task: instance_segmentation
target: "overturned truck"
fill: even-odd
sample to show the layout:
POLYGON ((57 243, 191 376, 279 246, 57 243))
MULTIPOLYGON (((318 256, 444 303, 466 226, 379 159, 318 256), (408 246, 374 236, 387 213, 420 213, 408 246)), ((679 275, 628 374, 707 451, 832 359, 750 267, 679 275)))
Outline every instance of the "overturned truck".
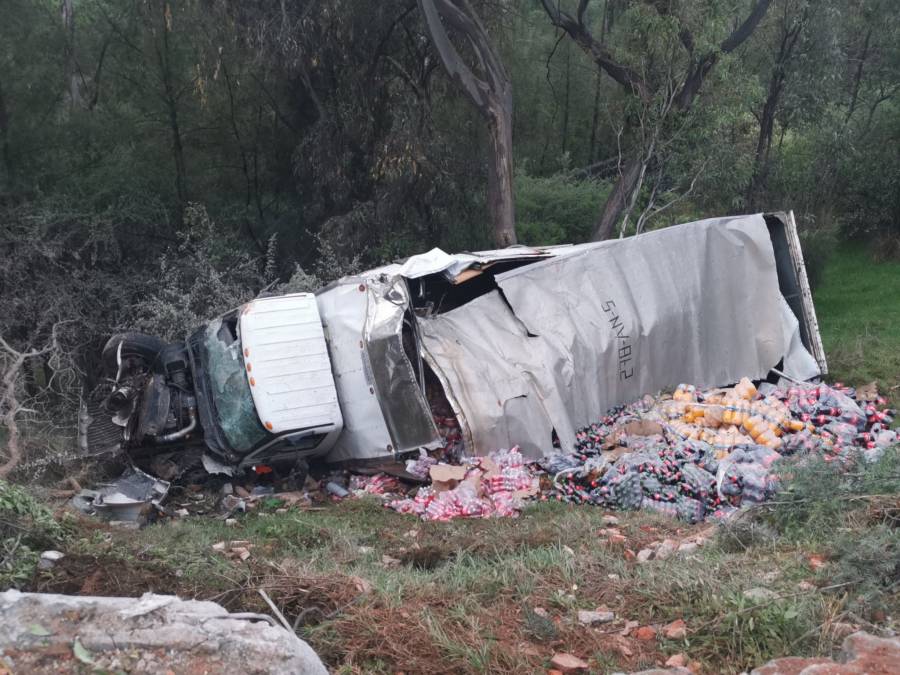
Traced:
POLYGON ((827 372, 793 215, 780 213, 708 219, 614 241, 565 246, 527 247, 449 255, 439 249, 335 282, 317 292, 258 298, 198 328, 182 342, 169 343, 141 334, 114 335, 104 349, 105 380, 84 399, 79 432, 84 451, 91 454, 125 452, 141 465, 168 463, 170 475, 201 462, 207 470, 231 472, 261 466, 292 469, 314 456, 333 463, 379 461, 415 450, 444 448, 449 454, 480 455, 517 444, 525 455, 535 459, 558 448, 573 450, 576 430, 617 404, 688 381, 701 386, 727 385, 745 376, 762 380, 774 369, 802 381, 827 372))

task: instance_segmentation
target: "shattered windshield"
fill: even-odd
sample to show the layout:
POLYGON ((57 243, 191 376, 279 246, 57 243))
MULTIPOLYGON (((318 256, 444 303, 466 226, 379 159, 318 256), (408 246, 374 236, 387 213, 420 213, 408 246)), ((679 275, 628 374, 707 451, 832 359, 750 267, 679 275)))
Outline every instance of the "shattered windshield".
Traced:
POLYGON ((268 434, 259 421, 244 370, 240 342, 236 333, 236 319, 217 319, 208 324, 203 341, 207 372, 211 393, 219 424, 229 444, 235 451, 245 452, 267 438, 268 434))

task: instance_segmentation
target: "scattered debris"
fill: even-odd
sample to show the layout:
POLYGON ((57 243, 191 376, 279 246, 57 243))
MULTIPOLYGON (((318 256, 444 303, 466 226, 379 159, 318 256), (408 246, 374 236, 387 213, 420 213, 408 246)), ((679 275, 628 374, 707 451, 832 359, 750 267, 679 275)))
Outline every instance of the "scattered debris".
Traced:
POLYGON ((667 639, 674 640, 683 639, 687 634, 687 626, 684 620, 679 619, 670 623, 663 628, 663 634, 667 639))
POLYGON ((611 611, 597 611, 579 610, 577 614, 579 623, 590 625, 594 625, 606 623, 609 623, 615 620, 615 614, 611 611))
POLYGON ((754 602, 764 602, 776 599, 779 596, 773 591, 763 587, 754 587, 743 591, 742 595, 746 598, 754 602))
POLYGON ((688 661, 686 654, 682 653, 678 653, 673 655, 666 660, 665 665, 671 668, 682 668, 686 666, 688 661))
POLYGON ((643 641, 647 642, 655 640, 657 632, 656 629, 651 626, 642 626, 635 631, 635 636, 639 641, 643 641))
POLYGON ((82 490, 73 497, 71 503, 75 508, 89 514, 99 513, 110 521, 129 522, 138 522, 148 515, 150 508, 159 507, 170 489, 170 483, 156 478, 134 467, 128 467, 115 482, 102 485, 98 490, 82 490))
POLYGON ((414 497, 391 501, 388 506, 400 512, 415 514, 427 520, 449 520, 456 517, 489 517, 517 515, 525 498, 535 496, 538 489, 538 482, 525 465, 524 460, 517 447, 507 450, 500 450, 487 457, 470 459, 460 466, 437 464, 430 467, 432 485, 420 488, 414 497))
POLYGON ((572 673, 587 670, 589 666, 587 662, 569 653, 556 653, 551 660, 551 665, 562 673, 572 673))
POLYGON ((212 545, 212 550, 223 554, 227 557, 233 560, 245 561, 249 559, 251 555, 250 549, 254 546, 249 540, 232 540, 230 541, 221 541, 212 545))
POLYGON ((41 553, 38 564, 38 568, 44 570, 50 569, 54 567, 58 561, 65 557, 65 554, 59 551, 53 550, 48 550, 41 553))

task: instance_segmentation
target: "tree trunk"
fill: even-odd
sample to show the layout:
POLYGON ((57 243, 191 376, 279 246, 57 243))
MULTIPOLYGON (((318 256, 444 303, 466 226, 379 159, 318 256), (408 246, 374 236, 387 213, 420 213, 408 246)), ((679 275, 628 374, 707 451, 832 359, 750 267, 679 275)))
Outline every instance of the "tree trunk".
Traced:
POLYGON ((565 73, 565 85, 563 107, 563 115, 561 135, 561 151, 564 155, 567 150, 567 144, 569 123, 570 103, 570 87, 571 83, 570 70, 570 55, 571 51, 569 41, 566 46, 565 73))
POLYGON ((466 0, 417 0, 430 38, 449 77, 485 120, 489 139, 488 183, 487 200, 493 227, 495 245, 505 247, 516 243, 514 208, 512 189, 512 91, 510 79, 483 25, 466 0), (454 47, 444 26, 445 21, 459 34, 465 37, 477 57, 479 75, 474 72, 454 47))
POLYGON ((599 69, 596 74, 596 78, 592 117, 591 132, 589 144, 588 156, 586 164, 589 165, 596 161, 596 155, 597 133, 599 121, 600 103, 600 88, 601 74, 599 69))
POLYGON ((497 115, 488 123, 490 154, 488 166, 488 184, 487 197, 489 212, 493 226, 495 245, 502 248, 518 243, 515 228, 515 217, 512 180, 513 176, 511 109, 497 115))
POLYGON ((775 116, 778 104, 780 88, 771 88, 765 102, 760 119, 760 130, 754 160, 754 168, 748 188, 746 199, 748 209, 752 211, 756 209, 759 195, 764 187, 768 171, 769 150, 771 145, 774 129, 775 116))
POLYGON ((179 219, 189 200, 183 143, 178 116, 178 107, 179 103, 175 88, 170 60, 169 33, 171 29, 170 20, 167 13, 168 5, 164 2, 162 16, 162 51, 157 44, 157 58, 160 71, 160 76, 164 89, 164 100, 166 105, 170 130, 172 139, 172 149, 175 168, 175 183, 176 193, 180 208, 179 219))
POLYGON ((3 165, 6 173, 6 180, 9 191, 12 191, 15 179, 14 168, 10 147, 9 138, 9 117, 3 90, 1 82, 0 85, 0 154, 2 154, 3 165))
POLYGON ((760 195, 764 189, 769 168, 769 156, 773 139, 775 119, 787 76, 787 68, 801 31, 804 26, 807 17, 806 12, 788 29, 783 32, 768 87, 767 94, 759 119, 760 128, 754 160, 754 169, 747 190, 746 200, 749 210, 756 210, 760 195))
POLYGON ((640 176, 643 164, 640 157, 628 161, 615 183, 612 190, 607 199, 595 227, 592 237, 592 241, 600 241, 611 238, 615 231, 616 225, 628 204, 628 199, 635 188, 640 176))
POLYGON ((83 99, 80 75, 78 71, 75 48, 75 27, 74 4, 73 0, 61 0, 60 11, 65 35, 64 56, 64 73, 66 92, 66 96, 70 109, 83 107, 83 99))

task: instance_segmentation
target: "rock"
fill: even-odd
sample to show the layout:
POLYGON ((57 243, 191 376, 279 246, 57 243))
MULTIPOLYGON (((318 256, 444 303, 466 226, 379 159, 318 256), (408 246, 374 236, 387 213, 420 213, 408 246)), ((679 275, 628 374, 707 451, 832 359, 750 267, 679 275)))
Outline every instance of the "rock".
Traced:
POLYGON ((585 670, 589 667, 589 664, 581 659, 569 653, 556 653, 551 660, 551 665, 563 673, 570 673, 585 670))
POLYGON ((639 551, 636 558, 638 563, 642 564, 647 562, 654 557, 654 552, 651 548, 646 548, 639 551))
POLYGON ((825 560, 823 556, 814 554, 808 556, 808 561, 810 568, 814 571, 818 570, 825 565, 825 560))
POLYGON ((44 674, 73 671, 73 661, 87 659, 93 664, 86 670, 107 670, 140 673, 137 667, 143 661, 144 672, 245 672, 249 673, 325 675, 327 671, 315 652, 294 634, 274 624, 232 616, 221 606, 209 601, 182 600, 174 596, 146 594, 140 598, 118 598, 25 593, 11 590, 0 593, 0 652, 5 653, 4 662, 11 671, 44 674), (34 626, 42 626, 41 635, 35 635, 34 626))
POLYGON ((656 559, 664 560, 672 556, 676 551, 679 545, 674 540, 666 539, 656 548, 655 555, 656 559))
POLYGON ((597 611, 579 610, 577 614, 579 623, 589 625, 593 625, 612 622, 615 618, 615 614, 610 611, 597 611))
POLYGON ((668 639, 676 640, 686 638, 687 630, 686 624, 683 620, 679 619, 665 626, 663 629, 664 636, 668 639))
POLYGON ((608 543, 612 546, 623 546, 627 543, 627 539, 624 535, 616 533, 608 535, 607 539, 608 543))
POLYGON ((812 591, 816 589, 815 584, 805 580, 797 583, 797 588, 802 591, 812 591))
POLYGON ((181 508, 174 511, 175 515, 180 518, 187 517, 190 515, 189 511, 185 508, 181 508))
POLYGON ((678 546, 677 552, 680 554, 687 554, 692 553, 698 549, 700 545, 695 542, 684 542, 678 546))
POLYGON ((677 653, 679 654, 672 655, 665 663, 666 666, 670 667, 685 667, 687 663, 687 655, 683 653, 677 653))
POLYGON ((37 568, 46 570, 55 566, 55 564, 65 556, 62 552, 54 550, 48 550, 41 553, 37 568))
POLYGON ((775 659, 752 671, 750 675, 799 675, 809 673, 819 673, 830 675, 856 675, 864 673, 884 674, 897 672, 897 665, 900 661, 900 637, 880 638, 865 632, 858 632, 845 638, 838 659, 788 657, 775 659))
POLYGON ((656 636, 656 631, 653 627, 649 626, 643 626, 638 628, 635 634, 636 638, 641 641, 647 642, 655 640, 656 636))
POLYGON ((620 519, 613 515, 604 515, 600 521, 605 525, 612 526, 616 526, 620 524, 620 519))
POLYGON ((617 644, 617 649, 622 656, 626 658, 630 658, 633 654, 633 650, 629 646, 625 640, 621 639, 617 644))
POLYGON ((628 636, 631 632, 633 630, 639 626, 639 622, 630 620, 627 620, 623 629, 620 633, 621 636, 624 637, 628 636))
POLYGON ((237 519, 231 518, 227 518, 224 522, 226 527, 237 527, 238 523, 237 519))
POLYGON ((545 608, 541 607, 534 607, 532 611, 536 615, 543 618, 549 618, 549 613, 545 608))
POLYGON ((778 597, 774 591, 761 587, 754 587, 743 591, 743 596, 748 599, 754 602, 762 602, 774 599, 778 597))
POLYGON ((127 529, 136 530, 140 528, 140 522, 136 521, 124 520, 111 520, 107 523, 111 528, 122 529, 127 529))

